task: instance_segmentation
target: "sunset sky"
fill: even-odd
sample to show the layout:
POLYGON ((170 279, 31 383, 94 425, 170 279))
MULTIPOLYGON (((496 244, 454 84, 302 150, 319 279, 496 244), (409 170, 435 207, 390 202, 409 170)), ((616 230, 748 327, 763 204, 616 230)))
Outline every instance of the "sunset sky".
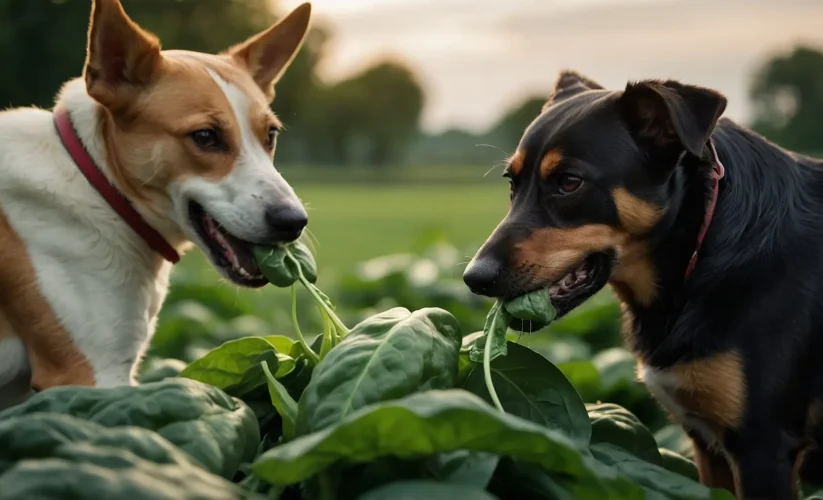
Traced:
MULTIPOLYGON (((730 98, 726 115, 742 122, 750 116, 747 90, 751 75, 766 57, 801 42, 823 49, 823 0, 313 0, 316 18, 333 29, 334 37, 323 72, 329 79, 350 75, 383 54, 402 58, 416 71, 427 90, 428 98, 424 115, 424 127, 434 132, 454 125, 475 130, 484 130, 506 109, 530 93, 547 94, 560 68, 574 68, 610 88, 622 88, 628 79, 673 78, 719 89, 730 98)), ((280 0, 279 5, 289 9, 303 0, 280 0)))

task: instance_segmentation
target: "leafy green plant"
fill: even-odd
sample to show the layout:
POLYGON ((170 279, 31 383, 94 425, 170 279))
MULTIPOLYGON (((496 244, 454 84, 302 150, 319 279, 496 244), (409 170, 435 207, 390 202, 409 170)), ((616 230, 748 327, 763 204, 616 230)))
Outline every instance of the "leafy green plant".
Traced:
POLYGON ((689 477, 688 460, 667 450, 668 469, 652 434, 625 408, 587 408, 561 369, 539 353, 506 339, 509 325, 516 320, 549 323, 555 316, 545 290, 509 303, 496 303, 488 314, 484 331, 463 337, 457 318, 441 308, 406 309, 398 306, 366 318, 349 330, 336 316, 331 302, 302 272, 301 263, 288 249, 257 253, 262 267, 274 284, 304 286, 326 319, 327 329, 310 343, 305 339, 294 316, 296 342, 263 338, 236 340, 220 346, 184 370, 181 375, 216 385, 231 394, 252 401, 265 385, 269 409, 277 413, 280 426, 265 428, 261 454, 250 467, 255 491, 307 498, 382 498, 387 495, 453 494, 456 487, 477 498, 495 498, 495 486, 528 474, 532 486, 546 496, 644 498, 649 495, 670 498, 721 498, 725 493, 706 488, 689 477))
POLYGON ((386 272, 366 287, 371 291, 392 289, 383 280, 393 281, 397 291, 383 297, 379 308, 361 308, 343 317, 359 317, 349 329, 328 296, 318 288, 315 259, 302 243, 273 249, 255 249, 256 260, 272 284, 291 290, 288 337, 249 319, 242 306, 224 305, 229 317, 180 298, 177 320, 160 340, 165 358, 149 360, 141 374, 142 386, 113 389, 53 388, 0 415, 0 499, 35 498, 62 492, 80 498, 281 498, 285 499, 506 498, 634 498, 709 499, 732 498, 729 493, 700 485, 678 428, 648 429, 632 410, 650 401, 632 379, 628 353, 610 343, 617 317, 611 301, 601 295, 557 323, 546 290, 490 307, 483 330, 463 335, 463 317, 474 330, 486 304, 455 288, 453 293, 438 289, 438 258, 433 254, 412 262, 414 273, 386 272), (584 404, 584 400, 614 395, 633 404, 632 409, 612 404, 584 404), (319 332, 303 334, 313 308, 319 312, 319 332), (541 336, 523 337, 509 329, 531 331, 551 323, 541 336), (311 308, 298 301, 297 288, 306 290, 311 308), (428 301, 450 307, 426 307, 428 301))

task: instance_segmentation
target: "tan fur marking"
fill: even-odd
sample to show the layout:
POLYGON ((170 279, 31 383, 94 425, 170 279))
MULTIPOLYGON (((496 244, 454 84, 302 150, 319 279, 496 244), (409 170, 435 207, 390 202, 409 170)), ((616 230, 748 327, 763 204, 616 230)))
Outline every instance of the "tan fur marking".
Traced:
POLYGON ((619 233, 609 226, 592 224, 573 228, 543 228, 535 230, 528 238, 514 245, 514 260, 526 266, 536 266, 531 272, 533 281, 538 282, 554 283, 565 275, 572 267, 577 265, 589 254, 619 245, 621 239, 619 233))
POLYGON ((621 247, 620 258, 620 263, 614 270, 611 280, 613 288, 622 302, 635 302, 645 306, 651 305, 655 298, 658 290, 656 273, 651 261, 645 244, 639 241, 630 239, 621 247))
POLYGON ((4 213, 0 210, 0 261, 3 265, 0 274, 0 328, 0 337, 19 335, 29 354, 33 373, 33 384, 38 390, 60 385, 76 385, 93 386, 95 382, 92 368, 86 358, 75 346, 48 303, 39 291, 35 271, 29 259, 24 243, 9 224, 4 213))
POLYGON ((746 384, 740 355, 734 351, 728 351, 714 356, 672 366, 665 371, 677 379, 677 388, 673 396, 679 403, 689 410, 721 428, 737 428, 740 424, 745 410, 746 400, 746 384))
POLYGON ((521 150, 517 150, 512 156, 509 161, 509 169, 512 175, 517 175, 523 170, 524 162, 524 155, 521 150))
POLYGON ((544 178, 548 177, 553 171, 560 163, 562 159, 562 152, 558 149, 550 149, 544 156, 541 161, 540 166, 540 176, 544 178))
POLYGON ((534 282, 553 283, 560 279, 571 269, 592 253, 613 248, 617 250, 619 261, 613 272, 611 279, 613 287, 621 300, 626 301, 633 300, 645 305, 651 304, 657 292, 657 283, 656 274, 647 254, 645 247, 623 231, 604 225, 593 224, 574 228, 545 228, 536 230, 526 239, 514 245, 513 259, 524 267, 534 267, 530 272, 534 282))
POLYGON ((629 233, 637 236, 645 234, 655 226, 663 214, 662 210, 644 201, 629 193, 626 189, 620 187, 612 190, 612 195, 617 209, 620 225, 629 233))

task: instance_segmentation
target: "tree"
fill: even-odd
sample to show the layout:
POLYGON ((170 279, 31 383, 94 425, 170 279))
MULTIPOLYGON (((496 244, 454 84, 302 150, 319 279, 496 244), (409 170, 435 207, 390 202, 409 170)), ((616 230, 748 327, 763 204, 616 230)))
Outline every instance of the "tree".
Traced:
POLYGON ((755 117, 752 126, 757 131, 788 148, 809 152, 818 152, 823 150, 823 73, 823 53, 810 47, 798 46, 790 53, 776 56, 766 63, 757 74, 750 89, 750 93, 755 109, 755 117))
POLYGON ((548 98, 547 96, 532 96, 523 101, 504 114, 492 128, 488 134, 512 149, 520 140, 525 130, 532 121, 540 115, 542 109, 548 98))
POLYGON ((311 128, 315 136, 315 143, 319 137, 329 148, 328 152, 316 147, 312 161, 331 161, 336 164, 345 165, 356 161, 379 167, 400 162, 406 149, 418 135, 420 118, 424 103, 424 92, 411 70, 399 63, 386 61, 376 64, 358 74, 326 87, 318 93, 316 103, 312 110, 311 128))

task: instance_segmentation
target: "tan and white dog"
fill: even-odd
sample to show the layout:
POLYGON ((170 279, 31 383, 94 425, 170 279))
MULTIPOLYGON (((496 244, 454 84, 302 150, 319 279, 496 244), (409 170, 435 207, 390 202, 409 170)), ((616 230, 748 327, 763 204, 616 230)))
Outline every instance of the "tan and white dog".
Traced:
POLYGON ((310 22, 311 6, 304 3, 271 28, 218 55, 181 51, 162 51, 158 40, 129 19, 118 0, 93 0, 84 77, 68 81, 58 94, 54 112, 27 107, 0 112, 0 405, 8 404, 22 383, 40 390, 59 385, 116 386, 134 384, 136 368, 154 331, 158 312, 166 295, 172 264, 194 241, 229 281, 252 288, 267 284, 251 258, 250 243, 269 245, 296 240, 307 223, 306 212, 292 189, 271 164, 280 123, 270 109, 274 83, 280 78, 301 46, 310 22))

